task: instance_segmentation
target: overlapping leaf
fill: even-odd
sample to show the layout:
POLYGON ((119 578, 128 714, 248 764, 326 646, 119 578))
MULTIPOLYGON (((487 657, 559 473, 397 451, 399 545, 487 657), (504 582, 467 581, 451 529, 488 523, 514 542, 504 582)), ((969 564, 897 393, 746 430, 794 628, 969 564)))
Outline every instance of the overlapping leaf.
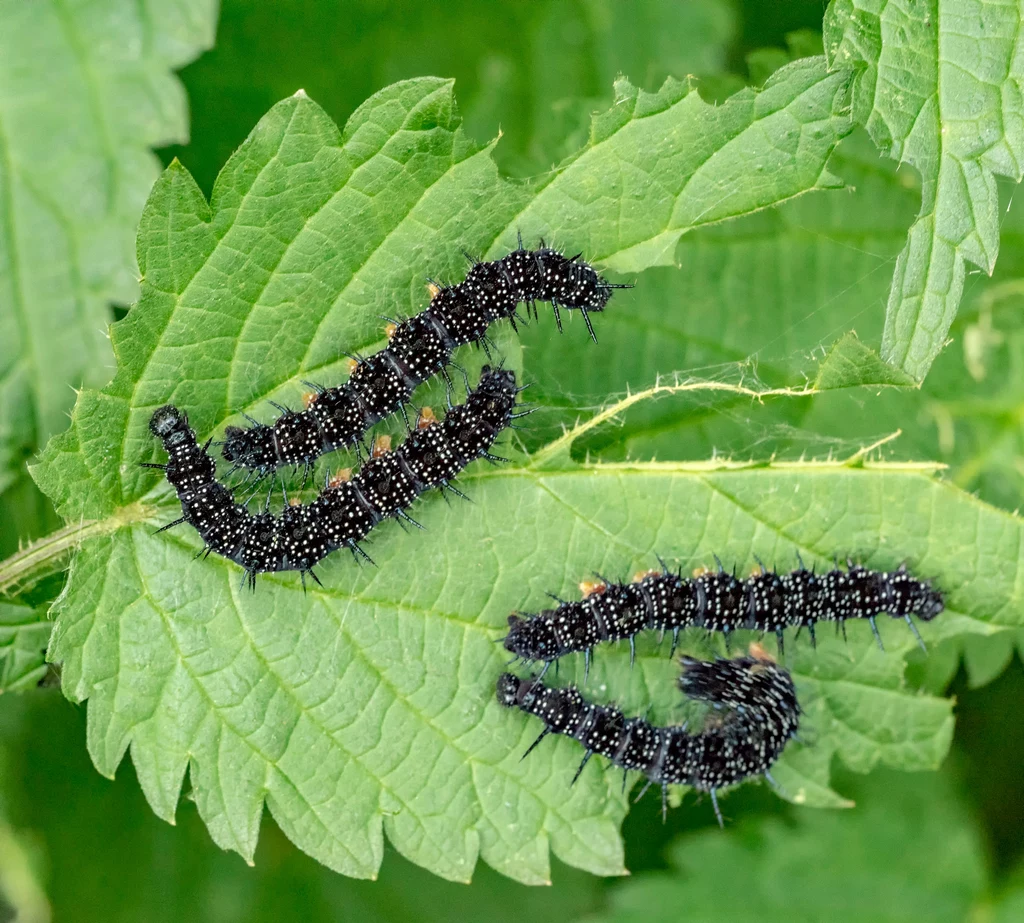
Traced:
MULTIPOLYGON (((797 551, 818 564, 847 551, 882 567, 907 559, 952 590, 949 610, 925 638, 1019 624, 1018 521, 934 480, 928 467, 815 463, 771 467, 645 463, 581 467, 572 462, 569 437, 526 461, 466 479, 476 504, 450 510, 435 497, 417 508, 431 540, 382 525, 372 547, 379 571, 332 559, 321 573, 325 588, 303 594, 294 576, 263 579, 255 596, 239 592, 237 569, 214 558, 196 563, 194 534, 154 536, 151 524, 174 515, 167 490, 135 465, 156 455, 145 425, 152 408, 170 399, 184 406, 203 434, 270 395, 293 397, 299 377, 335 378, 343 352, 374 344, 379 318, 420 307, 422 274, 456 273, 457 247, 499 254, 521 229, 585 251, 608 266, 637 269, 665 259, 682 233, 698 224, 746 213, 829 181, 824 162, 846 127, 844 80, 811 59, 783 69, 757 94, 747 90, 715 109, 673 83, 653 97, 620 84, 618 105, 596 120, 590 146, 536 185, 516 186, 498 177, 489 156, 461 136, 449 83, 424 79, 396 85, 371 98, 350 120, 343 135, 302 95, 276 106, 224 169, 209 206, 181 167, 171 167, 154 191, 139 234, 144 299, 113 332, 120 371, 107 390, 81 394, 69 433, 51 443, 35 475, 67 518, 94 529, 72 568, 52 647, 70 697, 89 698, 89 747, 98 769, 112 774, 129 746, 147 797, 159 816, 172 817, 188 769, 201 815, 218 843, 252 856, 264 802, 289 837, 323 863, 351 875, 375 874, 385 834, 402 854, 448 878, 468 879, 477 857, 523 881, 546 880, 549 848, 571 864, 608 874, 622 869, 617 827, 626 806, 616 783, 591 766, 574 790, 566 787, 574 750, 566 740, 517 763, 529 724, 493 701, 493 681, 504 663, 493 643, 510 608, 539 606, 543 589, 564 590, 595 566, 621 574, 662 552, 688 567, 720 557, 746 568, 756 556, 791 567, 797 551)), ((794 654, 793 663, 817 738, 813 748, 793 747, 780 768, 791 796, 808 804, 837 804, 827 780, 832 752, 861 770, 881 761, 907 769, 935 766, 952 730, 948 703, 903 692, 901 652, 913 641, 905 630, 884 633, 893 653, 874 652, 868 631, 854 628, 850 645, 794 654)), ((651 701, 668 718, 674 701, 668 658, 646 647, 634 673, 623 654, 601 652, 594 694, 615 694, 632 707, 651 701)), ((612 310, 629 312, 627 295, 612 310)))
POLYGON ((46 607, 35 608, 15 603, 0 601, 0 692, 20 690, 30 688, 43 678, 47 669, 44 656, 50 635, 51 625, 47 617, 46 607))
POLYGON ((923 181, 921 210, 898 260, 888 302, 881 358, 922 380, 944 344, 963 292, 966 260, 992 273, 999 246, 1000 211, 997 175, 1020 182, 1024 163, 1024 34, 1018 0, 928 0, 919 4, 894 0, 833 0, 825 16, 825 48, 833 67, 861 67, 854 95, 854 116, 888 157, 915 167, 923 181))
POLYGON ((106 338, 111 302, 130 303, 138 295, 132 241, 143 203, 159 168, 150 146, 188 138, 186 100, 171 70, 185 64, 212 42, 216 8, 214 0, 188 0, 70 4, 49 0, 27 3, 5 0, 0 5, 0 248, 0 422, 0 493, 16 476, 26 457, 67 424, 66 413, 74 400, 70 385, 100 384, 109 378, 112 362, 106 338))

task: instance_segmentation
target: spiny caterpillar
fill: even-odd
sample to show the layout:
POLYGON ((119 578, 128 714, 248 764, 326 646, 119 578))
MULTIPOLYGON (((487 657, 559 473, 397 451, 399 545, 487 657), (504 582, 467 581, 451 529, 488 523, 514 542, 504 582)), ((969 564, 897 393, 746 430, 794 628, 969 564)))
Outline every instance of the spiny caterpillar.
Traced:
POLYGON ((543 720, 544 729, 524 754, 524 758, 550 733, 576 738, 586 751, 573 780, 574 784, 594 752, 605 757, 623 770, 623 787, 630 770, 640 771, 648 780, 638 798, 653 784, 661 784, 663 817, 667 811, 667 786, 674 783, 710 793, 719 825, 722 821, 716 790, 763 774, 774 785, 769 770, 798 729, 800 711, 790 672, 777 664, 760 645, 752 644, 748 656, 703 662, 682 656, 679 687, 688 698, 709 704, 713 708, 699 733, 689 733, 686 724, 663 727, 654 726, 642 718, 626 718, 618 708, 589 703, 576 688, 552 688, 539 678, 521 679, 509 673, 502 674, 497 681, 497 700, 506 707, 514 707, 543 720))
POLYGON ((449 482, 474 459, 504 460, 488 452, 499 433, 518 415, 512 412, 519 389, 512 372, 484 366, 478 387, 470 392, 465 403, 451 408, 440 423, 429 413, 421 414, 416 428, 399 448, 389 452, 390 440, 378 440, 373 455, 354 477, 347 471, 330 479, 313 503, 289 505, 278 516, 265 511, 257 516, 235 501, 231 491, 215 479, 215 463, 208 451, 210 441, 201 447, 184 414, 172 405, 161 407, 152 416, 149 429, 161 440, 170 458, 166 465, 146 465, 162 469, 181 502, 183 516, 163 528, 190 523, 205 541, 207 553, 214 552, 240 564, 254 587, 256 574, 294 570, 318 580, 312 568, 335 549, 346 547, 370 560, 358 544, 381 520, 395 516, 419 526, 405 511, 424 490, 437 487, 458 493, 449 482))
POLYGON ((720 567, 688 579, 662 565, 662 570, 638 573, 632 583, 615 583, 602 579, 581 583, 582 601, 561 601, 557 607, 534 615, 510 614, 504 647, 523 661, 550 663, 569 653, 584 652, 588 668, 591 649, 600 642, 628 639, 633 657, 637 633, 648 629, 673 633, 673 654, 682 629, 694 627, 727 635, 734 630, 748 629, 776 635, 780 657, 783 652, 784 629, 806 627, 814 644, 817 621, 834 621, 844 632, 847 619, 867 619, 881 648, 882 643, 875 619, 878 613, 905 620, 924 647, 911 615, 928 622, 944 609, 943 595, 928 582, 911 577, 904 564, 892 572, 875 571, 849 561, 847 571, 837 568, 817 575, 800 562, 800 567, 786 574, 762 568, 743 581, 720 567))
POLYGON ((579 256, 568 257, 543 245, 535 252, 523 249, 521 236, 518 249, 494 262, 474 262, 464 282, 444 288, 431 282, 432 301, 422 313, 386 327, 389 343, 385 349, 366 358, 352 357, 351 376, 344 385, 329 388, 309 383, 314 391, 307 396, 305 410, 297 411, 275 404, 282 415, 270 426, 249 418, 250 428, 227 427, 222 445, 223 457, 235 466, 232 470, 245 469, 258 478, 275 474, 279 468, 290 466, 308 470, 321 455, 358 443, 373 424, 403 408, 418 385, 440 372, 451 387, 446 371, 456 347, 475 341, 487 345, 486 333, 492 322, 508 318, 515 328, 519 303, 536 316, 536 301, 551 302, 561 332, 560 308, 580 311, 593 338, 589 313, 603 311, 614 289, 632 286, 607 282, 579 256))

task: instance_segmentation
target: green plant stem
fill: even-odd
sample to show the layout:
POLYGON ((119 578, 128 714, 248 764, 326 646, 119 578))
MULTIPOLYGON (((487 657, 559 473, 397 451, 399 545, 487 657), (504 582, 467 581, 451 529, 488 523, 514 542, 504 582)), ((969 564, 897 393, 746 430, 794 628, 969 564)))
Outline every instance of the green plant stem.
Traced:
POLYGON ((7 595, 17 588, 29 585, 62 568, 67 558, 86 540, 111 533, 127 525, 149 519, 153 509, 137 501, 118 510, 108 518, 101 520, 86 520, 67 526, 33 542, 0 563, 0 595, 7 595))

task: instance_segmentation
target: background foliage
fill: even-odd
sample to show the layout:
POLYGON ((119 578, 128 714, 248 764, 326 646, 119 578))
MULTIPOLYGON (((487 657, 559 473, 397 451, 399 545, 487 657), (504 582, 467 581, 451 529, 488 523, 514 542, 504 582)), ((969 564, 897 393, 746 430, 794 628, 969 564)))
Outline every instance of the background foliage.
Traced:
MULTIPOLYGON (((793 810, 757 788, 729 799, 729 814, 744 821, 726 835, 687 832, 708 822, 707 805, 675 812, 664 830, 647 804, 629 814, 624 832, 627 865, 651 875, 618 887, 555 864, 553 889, 527 890, 479 865, 470 889, 444 883, 387 850, 379 883, 352 882, 315 865, 265 820, 254 871, 212 846, 190 802, 178 808, 178 830, 159 823, 146 809, 127 761, 113 786, 97 776, 84 759, 84 714, 47 692, 3 699, 5 823, 0 831, 0 888, 28 919, 43 917, 43 881, 58 918, 177 919, 201 905, 209 919, 291 919, 313 915, 395 920, 421 918, 424 905, 473 919, 515 908, 539 919, 570 919, 589 913, 630 920, 630 907, 688 904, 698 915, 703 893, 720 893, 712 880, 688 872, 716 850, 722 867, 749 868, 752 882, 778 877, 788 895, 805 890, 799 854, 860 855, 860 843, 929 837, 957 844, 948 870, 930 863, 911 872, 921 891, 890 902, 894 919, 918 918, 924 905, 938 919, 961 919, 971 906, 1013 919, 1021 814, 1015 782, 1023 735, 1012 724, 1022 685, 1011 633, 951 638, 911 667, 913 680, 933 692, 945 691, 964 654, 955 756, 939 778, 838 780, 833 787, 866 807, 855 815, 793 810), (670 855, 661 846, 682 832, 670 855)), ((744 219, 685 235, 672 255, 678 265, 643 273, 644 297, 601 319, 602 347, 632 337, 638 348, 593 356, 577 329, 556 340, 544 323, 526 334, 523 349, 546 408, 525 448, 537 449, 580 413, 608 400, 608 381, 650 386, 652 370, 684 370, 727 389, 690 391, 636 407, 615 426, 594 427, 572 447, 576 459, 752 457, 846 456, 901 427, 905 433, 885 448, 890 459, 938 459, 950 464, 949 479, 1009 511, 1020 505, 1020 216, 1009 187, 1002 191, 1010 210, 992 219, 993 178, 978 173, 988 209, 983 239, 986 267, 994 260, 993 219, 1001 252, 993 279, 967 274, 952 346, 940 353, 922 389, 853 389, 753 403, 734 386, 800 388, 835 337, 854 327, 864 343, 877 346, 907 230, 928 224, 928 205, 947 207, 924 166, 925 212, 915 172, 882 161, 867 135, 855 131, 831 160, 829 169, 855 189, 811 195, 744 219)), ((340 124, 371 93, 398 79, 433 73, 455 76, 468 135, 483 141, 504 130, 493 156, 509 175, 535 175, 584 143, 590 111, 608 108, 616 72, 653 92, 667 75, 700 74, 705 96, 722 101, 749 79, 759 83, 786 61, 786 32, 822 29, 819 4, 707 2, 645 5, 641 16, 617 3, 510 4, 498 14, 477 4, 454 4, 443 21, 422 4, 226 3, 220 13, 217 48, 184 72, 197 143, 174 150, 208 195, 217 172, 267 109, 301 85, 340 124)), ((175 98, 169 72, 210 41, 214 11, 201 4, 157 7, 89 26, 91 5, 52 5, 73 59, 90 74, 110 67, 110 48, 136 50, 157 90, 175 98)), ((38 656, 46 602, 60 586, 52 577, 3 605, 4 683, 35 684, 44 669, 38 656)), ((21 477, 19 461, 56 428, 11 422, 6 502, 17 517, 3 539, 8 546, 51 528, 52 516, 21 477)), ((133 300, 125 255, 152 171, 120 213, 111 239, 88 267, 117 265, 121 287, 90 282, 93 313, 133 300)), ((161 128, 130 126, 97 160, 110 178, 118 176, 118 157, 182 133, 181 116, 161 128)), ((44 159, 21 155, 7 175, 43 191, 86 181, 44 159)), ((55 356, 42 356, 48 388, 110 377, 109 363, 98 357, 75 369, 60 366, 70 352, 54 341, 55 356)), ((727 530, 686 551, 744 556, 757 545, 727 530)), ((807 918, 851 884, 849 863, 807 896, 807 918)), ((877 759, 854 718, 845 743, 847 763, 865 770, 877 759)), ((93 107, 76 103, 54 83, 46 94, 75 112, 98 112, 117 95, 95 80, 93 107)), ((871 364, 849 342, 827 368, 864 370, 871 364)), ((0 120, 9 127, 25 91, 9 76, 0 83, 9 101, 0 120)), ((95 735, 89 743, 96 764, 112 773, 120 755, 115 741, 106 757, 95 735)), ((11 372, 18 410, 44 398, 11 372)), ((891 869, 881 862, 858 870, 877 889, 891 869)), ((629 688, 643 698, 649 671, 668 667, 654 657, 629 688)), ((566 747, 552 765, 552 798, 572 753, 566 747)), ((934 560, 948 574, 963 550, 950 546, 934 560)), ((791 40, 798 55, 813 53, 815 37, 806 33, 791 40)), ((878 709, 867 711, 867 728, 890 735, 878 709)), ((33 227, 8 203, 8 228, 33 227)), ((1014 521, 990 511, 994 537, 1014 521)), ((571 564, 544 579, 572 585, 571 564)), ((85 171, 87 142, 68 162, 85 171)), ((835 5, 829 27, 858 5, 835 5)), ((38 316, 60 317, 70 295, 38 316)), ((830 671, 828 651, 807 669, 830 671)), ((828 761, 827 732, 814 758, 828 761)), ((581 562, 596 557, 585 545, 576 551, 581 562)), ((887 4, 866 11, 884 21, 887 4)), ((1016 624, 1018 601, 1002 623, 1016 624)), ((138 73, 118 76, 139 87, 138 73)), ((862 918, 847 899, 848 919, 862 918)), ((788 900, 779 913, 799 912, 788 900)), ((871 478, 854 470, 841 478, 871 478)))

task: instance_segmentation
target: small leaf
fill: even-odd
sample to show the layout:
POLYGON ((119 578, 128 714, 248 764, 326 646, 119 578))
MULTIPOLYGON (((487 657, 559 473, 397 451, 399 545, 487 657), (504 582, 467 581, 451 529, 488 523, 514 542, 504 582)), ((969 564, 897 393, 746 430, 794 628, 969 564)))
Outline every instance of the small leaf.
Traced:
POLYGON ((45 676, 47 669, 44 658, 52 627, 47 615, 47 606, 35 608, 12 602, 0 601, 0 692, 17 691, 33 688, 45 676))
POLYGON ((963 292, 966 260, 992 274, 998 250, 1000 215, 997 175, 1021 181, 1024 158, 1024 52, 1019 3, 964 0, 948 6, 935 0, 911 4, 881 0, 833 0, 825 16, 824 39, 830 67, 860 67, 854 93, 854 115, 888 157, 916 168, 923 181, 921 210, 898 259, 888 303, 881 358, 922 381, 945 342, 963 292))
POLYGON ((821 391, 863 386, 886 386, 911 387, 917 384, 913 377, 883 361, 875 351, 860 341, 855 332, 850 331, 838 339, 831 347, 820 365, 814 383, 815 389, 821 391))
POLYGON ((964 663, 967 671, 970 688, 976 688, 986 684, 1000 675, 1009 664, 1014 654, 1014 641, 1024 636, 1018 633, 1001 633, 992 637, 980 636, 970 636, 963 639, 964 663))

